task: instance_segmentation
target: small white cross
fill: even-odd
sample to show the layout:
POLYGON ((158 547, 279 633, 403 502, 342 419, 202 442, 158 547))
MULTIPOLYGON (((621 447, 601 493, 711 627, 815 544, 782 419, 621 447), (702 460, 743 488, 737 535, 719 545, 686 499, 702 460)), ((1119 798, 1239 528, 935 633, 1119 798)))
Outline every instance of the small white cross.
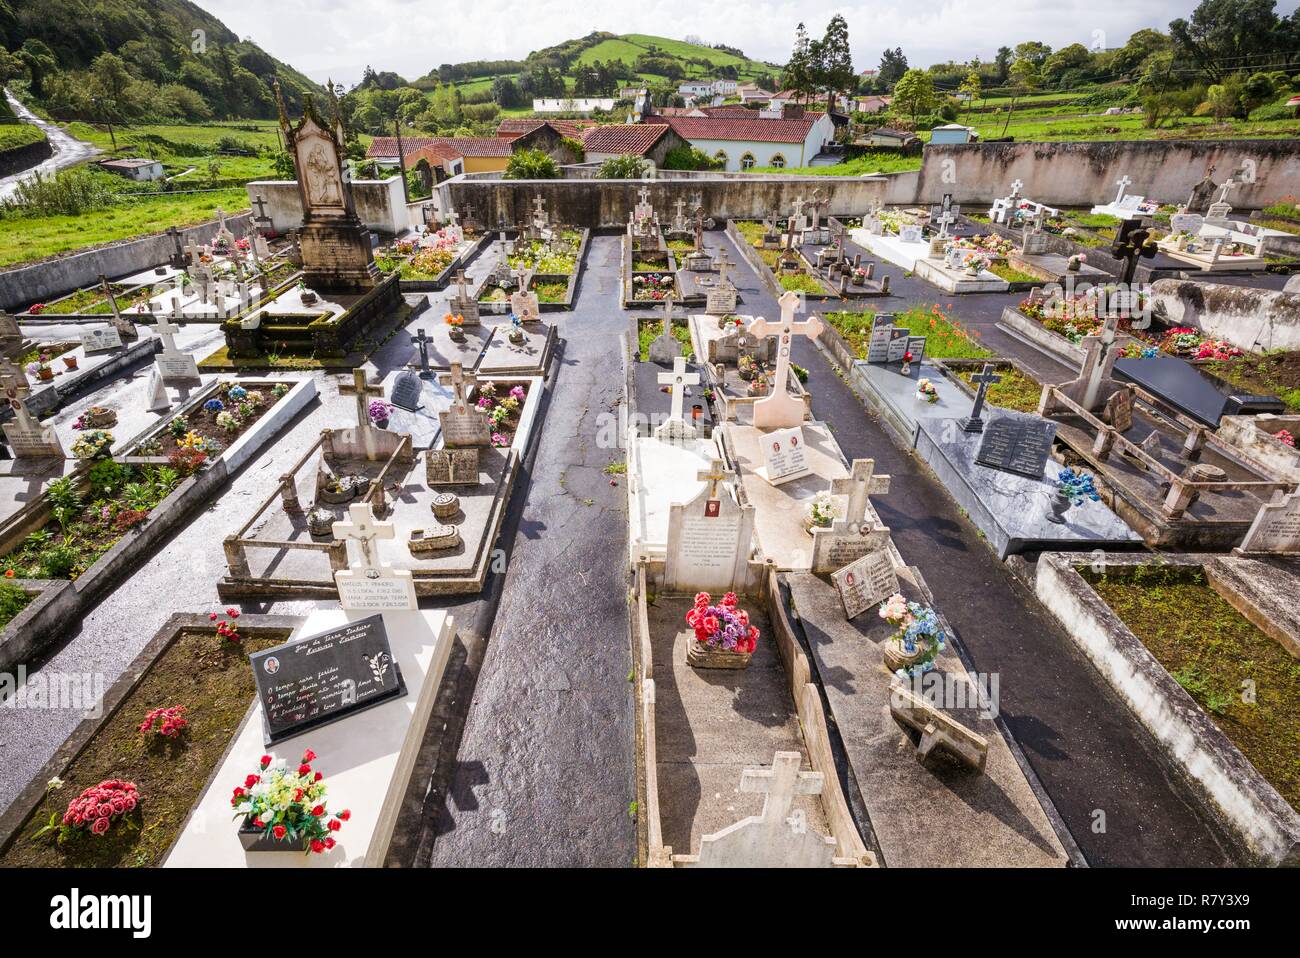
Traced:
POLYGON ((837 522, 835 531, 849 531, 860 526, 865 517, 869 496, 873 494, 880 495, 889 493, 890 476, 874 474, 874 459, 854 459, 849 476, 832 480, 830 492, 834 495, 847 495, 848 499, 845 514, 841 520, 837 522))
POLYGON ((362 564, 367 568, 382 568, 379 560, 376 539, 395 539, 394 523, 375 520, 372 505, 368 502, 354 502, 349 507, 349 519, 332 523, 332 533, 335 538, 344 539, 352 539, 358 541, 361 551, 362 564))
MULTIPOLYGON (((685 395, 685 386, 699 384, 701 380, 700 374, 687 371, 685 357, 677 356, 674 360, 673 371, 658 374, 658 382, 662 385, 669 385, 671 392, 671 405, 670 420, 684 421, 683 416, 683 407, 685 395)), ((670 319, 666 319, 665 323, 670 323, 670 319)))
POLYGON ((1118 191, 1115 198, 1114 202, 1115 206, 1120 204, 1125 194, 1126 187, 1134 182, 1126 175, 1125 175, 1115 182, 1118 187, 1118 191))
POLYGON ((824 787, 824 777, 821 772, 800 770, 802 755, 798 752, 776 752, 771 769, 749 768, 743 769, 740 787, 741 793, 761 793, 766 795, 761 818, 765 823, 775 824, 784 822, 788 817, 796 795, 819 795, 824 787))
POLYGON ((472 388, 477 382, 477 374, 473 372, 465 372, 460 362, 453 362, 450 366, 450 373, 440 374, 437 381, 442 385, 451 385, 455 395, 458 411, 464 413, 467 408, 467 389, 472 388))

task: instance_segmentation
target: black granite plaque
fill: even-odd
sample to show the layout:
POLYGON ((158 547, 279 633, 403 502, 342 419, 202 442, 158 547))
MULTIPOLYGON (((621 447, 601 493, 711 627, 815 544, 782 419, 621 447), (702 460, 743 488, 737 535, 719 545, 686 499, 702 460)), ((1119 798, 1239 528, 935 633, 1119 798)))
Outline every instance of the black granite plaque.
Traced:
POLYGON ((422 389, 420 377, 417 373, 410 371, 404 371, 397 376, 394 382, 390 400, 395 406, 412 411, 419 409, 421 405, 422 389))
POLYGON ((1003 416, 989 421, 985 427, 976 460, 981 465, 1037 479, 1042 477, 1057 428, 1055 423, 1036 417, 1011 417, 1003 416))
POLYGON ((262 711, 265 742, 268 746, 303 732, 347 717, 357 712, 405 695, 407 690, 391 649, 381 615, 373 615, 318 635, 280 645, 250 655, 262 711))

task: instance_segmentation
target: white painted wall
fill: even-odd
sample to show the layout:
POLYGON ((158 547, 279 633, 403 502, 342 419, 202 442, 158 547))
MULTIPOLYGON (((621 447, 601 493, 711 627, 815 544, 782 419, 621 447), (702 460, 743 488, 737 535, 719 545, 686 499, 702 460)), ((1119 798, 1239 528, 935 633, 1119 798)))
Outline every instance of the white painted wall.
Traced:
MULTIPOLYGON (((351 185, 358 216, 369 229, 388 234, 400 234, 411 226, 400 177, 393 176, 383 180, 354 180, 351 185)), ((254 181, 245 185, 251 205, 259 194, 266 201, 266 215, 271 218, 274 230, 281 233, 301 227, 303 212, 297 181, 254 181)))

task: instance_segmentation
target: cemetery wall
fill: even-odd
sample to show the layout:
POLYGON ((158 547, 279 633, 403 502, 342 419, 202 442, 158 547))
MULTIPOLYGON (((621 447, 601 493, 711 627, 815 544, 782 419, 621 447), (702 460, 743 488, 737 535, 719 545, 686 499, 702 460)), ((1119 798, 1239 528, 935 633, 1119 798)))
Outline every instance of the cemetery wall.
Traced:
POLYGON ((958 203, 987 203, 1008 192, 1013 179, 1023 180, 1021 194, 1041 203, 1059 206, 1091 206, 1114 198, 1117 180, 1126 175, 1133 181, 1127 191, 1164 203, 1183 203, 1211 165, 1216 168, 1215 181, 1219 183, 1242 164, 1253 170, 1253 180, 1232 191, 1228 201, 1238 209, 1255 209, 1280 200, 1284 195, 1300 195, 1300 165, 1294 161, 1300 147, 1297 139, 1176 141, 1170 140, 926 145, 921 169, 912 183, 907 176, 891 177, 887 203, 940 202, 946 192, 958 203))
POLYGON ((1244 350, 1254 352, 1281 349, 1291 350, 1300 349, 1300 294, 1241 286, 1169 279, 1152 283, 1151 291, 1157 312, 1174 325, 1186 325, 1200 330, 1214 338, 1221 338, 1244 350))
POLYGON ((40 141, 5 151, 0 151, 0 176, 8 176, 25 171, 35 166, 53 155, 52 147, 47 138, 42 138, 40 141))
MULTIPOLYGON (((0 272, 0 309, 14 311, 96 283, 101 274, 113 279, 149 269, 166 262, 175 251, 174 240, 163 232, 136 239, 72 253, 49 260, 0 272)), ((182 243, 204 244, 211 241, 217 227, 216 220, 177 230, 182 243)), ((245 232, 251 213, 227 216, 227 225, 237 236, 245 232)))
POLYGON ((636 202, 639 189, 649 190, 649 199, 663 220, 671 217, 675 202, 680 198, 692 209, 698 198, 708 216, 718 219, 756 219, 776 208, 787 210, 797 197, 809 197, 815 189, 823 190, 829 202, 827 214, 844 216, 859 215, 874 203, 884 202, 887 182, 883 177, 856 177, 730 176, 712 174, 657 178, 653 180, 547 180, 531 181, 463 176, 445 182, 436 187, 439 208, 473 209, 479 220, 488 224, 525 222, 530 215, 530 205, 538 195, 544 198, 550 221, 592 228, 625 226, 636 202))
MULTIPOLYGON (((351 184, 357 215, 367 228, 384 234, 399 234, 418 222, 410 219, 400 177, 394 176, 384 180, 354 180, 351 184)), ((296 181, 252 181, 245 186, 251 203, 259 194, 265 199, 267 214, 275 231, 282 232, 300 227, 303 217, 301 198, 296 181)))

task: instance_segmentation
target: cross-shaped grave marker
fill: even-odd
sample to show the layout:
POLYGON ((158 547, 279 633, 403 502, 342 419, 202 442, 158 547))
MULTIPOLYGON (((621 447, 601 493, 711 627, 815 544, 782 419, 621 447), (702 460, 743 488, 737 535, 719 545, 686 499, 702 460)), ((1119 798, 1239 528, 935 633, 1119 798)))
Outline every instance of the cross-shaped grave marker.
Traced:
POLYGON ((1237 179, 1235 174, 1225 180, 1221 187, 1220 196, 1218 202, 1226 204, 1229 191, 1237 187, 1241 184, 1237 179))
POLYGON ((1103 384, 1111 375, 1115 359, 1119 353, 1113 349, 1117 336, 1118 315, 1108 315, 1100 331, 1092 336, 1085 337, 1082 343, 1085 349, 1085 358, 1081 367, 1079 380, 1083 383, 1083 392, 1079 402, 1085 409, 1092 410, 1097 406, 1103 384))
POLYGON ((332 523, 332 533, 335 538, 356 541, 360 548, 362 565, 367 568, 381 568, 376 539, 394 539, 396 534, 393 523, 376 520, 371 502, 353 502, 349 507, 349 519, 332 523))
POLYGON ((718 499, 717 487, 719 482, 728 481, 734 481, 736 477, 736 471, 727 468, 721 459, 713 458, 709 468, 699 470, 696 477, 697 481, 704 481, 710 483, 708 497, 710 499, 718 499))
POLYGON ((875 463, 873 459, 854 459, 849 476, 832 480, 830 492, 834 495, 847 495, 845 514, 832 522, 831 531, 835 533, 857 533, 862 526, 870 496, 888 494, 890 486, 890 475, 874 473, 875 463))
POLYGON ((956 222, 957 218, 950 209, 944 209, 935 220, 940 225, 940 231, 937 238, 943 239, 948 237, 948 226, 956 222))
POLYGON ((416 335, 410 338, 411 343, 417 346, 420 359, 420 375, 423 377, 429 375, 429 356, 428 354, 429 344, 434 341, 428 337, 424 328, 419 328, 416 335))
POLYGON ((477 382, 477 374, 471 371, 467 373, 460 362, 453 362, 450 366, 450 372, 439 375, 438 382, 442 385, 452 387, 455 398, 455 404, 459 413, 465 413, 468 408, 468 392, 477 382))
POLYGON ((824 776, 821 772, 800 770, 801 756, 799 752, 776 752, 771 769, 747 768, 743 770, 739 791, 746 793, 760 793, 766 796, 760 819, 767 824, 784 823, 788 817, 796 795, 820 795, 824 785, 824 776))
POLYGON ((960 420, 959 423, 964 431, 976 433, 983 431, 984 423, 982 416, 982 411, 985 401, 988 387, 1001 381, 1002 377, 994 372, 994 365, 985 362, 981 372, 972 376, 970 381, 977 384, 977 392, 970 415, 960 420))
POLYGON ((1124 198, 1126 187, 1134 182, 1125 173, 1116 183, 1118 190, 1113 203, 1118 206, 1124 198))
POLYGON ((702 379, 698 373, 687 371, 685 357, 679 356, 674 359, 672 371, 659 373, 657 377, 658 384, 669 385, 671 393, 671 410, 669 420, 684 422, 683 413, 686 386, 698 385, 702 379))
POLYGON ((462 303, 469 301, 468 286, 465 274, 463 269, 458 269, 455 275, 455 284, 457 288, 457 294, 456 301, 462 303))
POLYGON ((752 321, 748 329, 749 334, 760 338, 773 334, 779 335, 776 366, 770 394, 753 403, 753 425, 760 429, 790 428, 802 424, 806 406, 802 399, 790 395, 787 386, 793 335, 817 337, 824 327, 819 317, 812 315, 802 323, 794 322, 794 313, 801 300, 795 292, 787 290, 778 301, 782 311, 781 319, 776 324, 761 317, 752 321))
POLYGON ((359 429, 369 428, 371 424, 369 414, 369 396, 382 397, 383 393, 382 385, 369 385, 366 370, 357 367, 353 372, 353 382, 349 384, 345 383, 339 387, 340 394, 355 394, 357 425, 359 429))

